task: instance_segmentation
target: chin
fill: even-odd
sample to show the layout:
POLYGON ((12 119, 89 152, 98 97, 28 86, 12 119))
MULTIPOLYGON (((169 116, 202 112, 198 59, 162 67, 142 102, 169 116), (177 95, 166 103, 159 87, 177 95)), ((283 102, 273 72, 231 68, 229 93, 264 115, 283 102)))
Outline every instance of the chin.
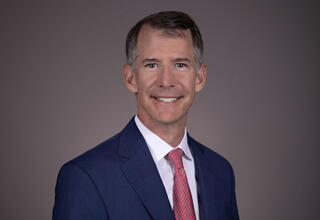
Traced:
POLYGON ((156 121, 157 121, 164 124, 172 124, 176 123, 180 121, 182 122, 184 118, 183 116, 175 114, 176 113, 159 113, 159 115, 160 116, 156 117, 156 121))

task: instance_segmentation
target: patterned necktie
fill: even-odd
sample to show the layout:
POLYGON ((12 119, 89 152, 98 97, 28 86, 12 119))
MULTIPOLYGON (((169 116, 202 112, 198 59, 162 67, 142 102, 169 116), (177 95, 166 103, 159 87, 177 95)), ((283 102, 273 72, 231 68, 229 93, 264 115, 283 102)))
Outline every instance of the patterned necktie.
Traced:
POLYGON ((192 198, 188 184, 186 175, 185 171, 183 167, 182 158, 183 151, 179 148, 176 148, 167 154, 166 157, 169 161, 173 164, 175 172, 174 176, 173 193, 173 207, 176 220, 194 220, 196 219, 193 204, 192 198))

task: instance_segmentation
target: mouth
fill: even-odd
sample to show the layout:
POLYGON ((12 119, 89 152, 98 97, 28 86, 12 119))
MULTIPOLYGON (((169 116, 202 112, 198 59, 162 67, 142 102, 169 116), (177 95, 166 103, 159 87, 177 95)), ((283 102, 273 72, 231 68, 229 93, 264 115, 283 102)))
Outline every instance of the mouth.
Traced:
POLYGON ((182 96, 178 97, 156 97, 152 96, 152 98, 158 101, 160 101, 166 103, 170 103, 178 101, 181 97, 182 99, 182 96))

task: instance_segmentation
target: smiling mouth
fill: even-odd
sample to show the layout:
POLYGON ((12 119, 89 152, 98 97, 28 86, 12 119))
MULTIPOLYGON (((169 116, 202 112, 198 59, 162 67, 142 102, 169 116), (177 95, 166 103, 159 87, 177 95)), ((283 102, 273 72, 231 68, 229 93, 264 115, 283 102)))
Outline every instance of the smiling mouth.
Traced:
POLYGON ((152 96, 152 98, 157 99, 155 100, 167 103, 171 103, 176 101, 180 99, 181 98, 182 98, 182 96, 180 97, 156 97, 152 96))

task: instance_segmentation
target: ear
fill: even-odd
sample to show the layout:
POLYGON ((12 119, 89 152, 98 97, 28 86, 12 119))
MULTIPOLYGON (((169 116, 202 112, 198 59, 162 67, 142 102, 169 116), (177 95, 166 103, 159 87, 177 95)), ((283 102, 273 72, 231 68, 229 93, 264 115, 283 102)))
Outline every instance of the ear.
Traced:
POLYGON ((202 90, 205 84, 206 80, 207 69, 206 64, 203 63, 199 68, 197 73, 196 74, 196 80, 195 91, 198 92, 202 90))
POLYGON ((136 94, 137 92, 137 88, 136 79, 133 69, 130 65, 126 64, 124 66, 124 81, 126 86, 129 91, 136 94))

